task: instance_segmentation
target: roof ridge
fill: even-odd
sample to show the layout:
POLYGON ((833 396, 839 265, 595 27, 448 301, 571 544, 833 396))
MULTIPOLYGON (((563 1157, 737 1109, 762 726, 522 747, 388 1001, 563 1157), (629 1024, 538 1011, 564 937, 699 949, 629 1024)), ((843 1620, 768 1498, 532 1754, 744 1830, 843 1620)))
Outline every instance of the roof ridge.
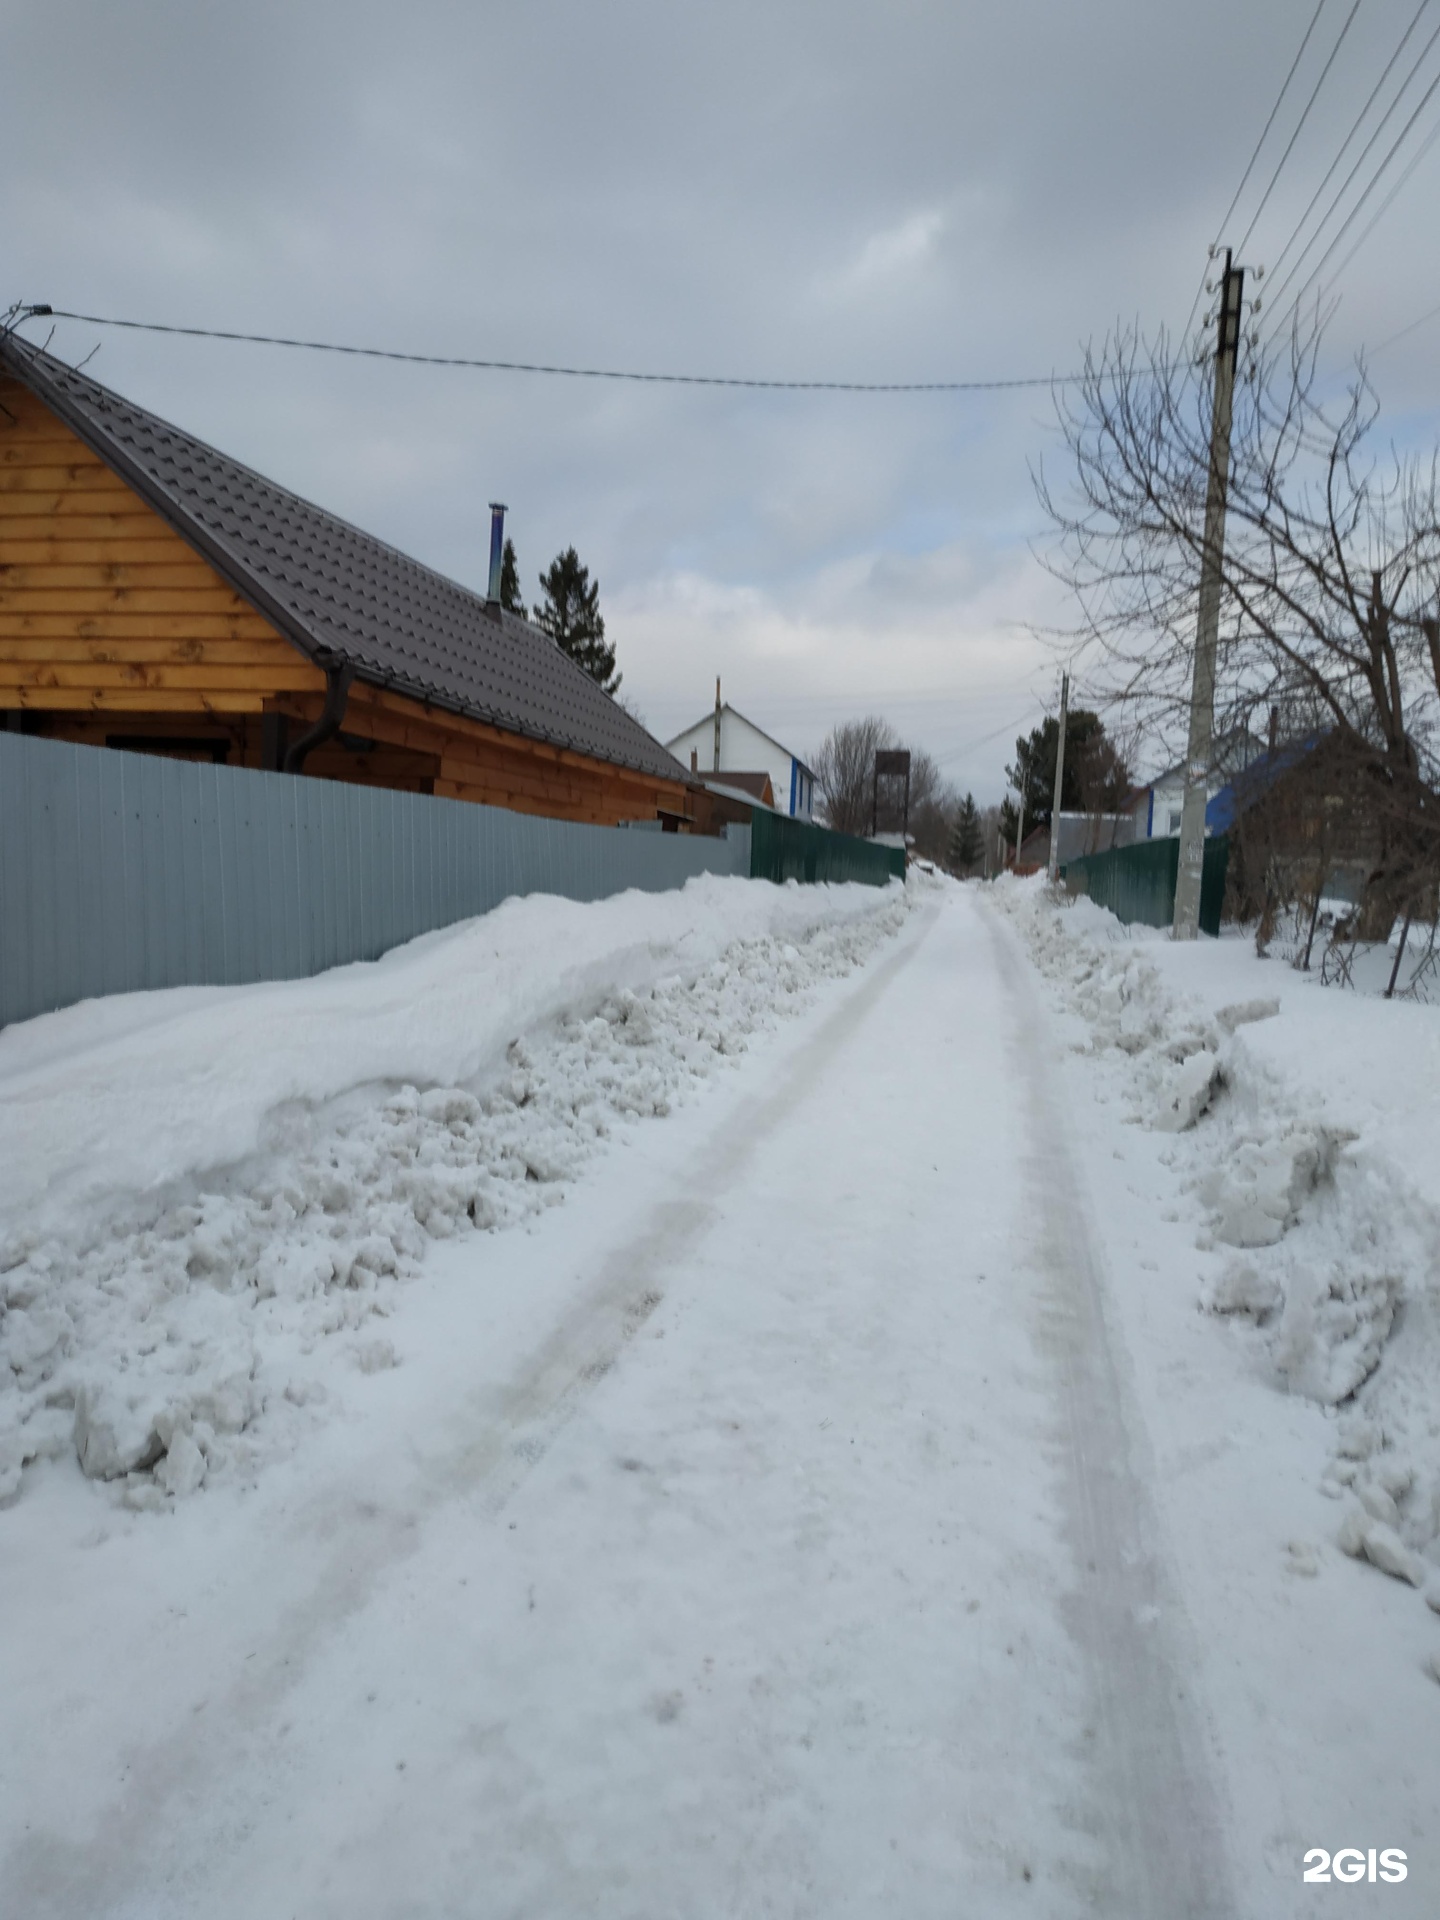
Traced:
MULTIPOLYGON (((149 408, 131 400, 15 333, 13 329, 0 329, 0 357, 12 345, 19 348, 33 366, 36 361, 44 362, 44 376, 53 381, 57 378, 52 368, 90 388, 99 397, 102 411, 106 401, 112 401, 190 444, 271 492, 284 497, 369 544, 382 549, 401 562, 472 599, 482 607, 488 604, 479 592, 413 556, 391 542, 278 481, 149 408)), ((524 624, 540 634, 545 632, 527 619, 524 624)), ((503 609, 512 618, 520 618, 509 609, 503 609)), ((186 511, 182 502, 176 500, 179 511, 186 511)))
MULTIPOLYGON (((731 713, 774 746, 804 767, 807 772, 813 771, 800 755, 743 713, 729 701, 721 702, 721 711, 731 713)), ((710 708, 696 721, 672 737, 677 740, 714 717, 715 708, 710 708)))
POLYGON ((0 329, 0 366, 20 380, 307 658, 336 651, 353 662, 358 678, 509 732, 679 784, 689 776, 679 762, 540 627, 507 610, 495 609, 478 592, 254 469, 6 329, 0 329))

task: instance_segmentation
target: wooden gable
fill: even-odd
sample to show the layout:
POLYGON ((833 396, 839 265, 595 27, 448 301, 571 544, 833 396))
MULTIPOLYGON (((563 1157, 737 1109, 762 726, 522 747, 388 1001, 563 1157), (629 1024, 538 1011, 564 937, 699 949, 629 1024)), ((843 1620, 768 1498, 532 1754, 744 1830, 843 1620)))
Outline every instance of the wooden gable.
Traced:
MULTIPOLYGON (((25 384, 0 375, 0 721, 68 740, 208 757, 257 768, 270 763, 277 720, 298 731, 315 723, 323 706, 326 677, 25 384)), ((419 698, 355 683, 340 737, 316 749, 305 762, 306 774, 477 801, 526 812, 609 824, 628 819, 693 819, 697 799, 684 786, 442 710, 419 698)))
POLYGON ((0 654, 0 708, 43 711, 149 712, 158 708, 175 714, 261 714, 268 694, 324 692, 324 677, 26 387, 12 379, 0 382, 0 654))

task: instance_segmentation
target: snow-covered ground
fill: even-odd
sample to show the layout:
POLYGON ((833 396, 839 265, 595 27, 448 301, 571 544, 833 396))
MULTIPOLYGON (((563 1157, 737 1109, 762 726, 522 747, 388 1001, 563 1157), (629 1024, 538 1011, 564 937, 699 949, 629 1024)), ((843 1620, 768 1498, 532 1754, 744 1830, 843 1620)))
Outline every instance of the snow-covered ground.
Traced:
POLYGON ((183 989, 90 1002, 0 1033, 0 1421, 0 1504, 18 1495, 25 1465, 72 1457, 89 1477, 121 1482, 125 1502, 158 1511, 219 1473, 250 1477, 323 1412, 337 1355, 317 1359, 317 1346, 337 1335, 344 1360, 370 1374, 395 1364, 393 1344, 380 1333, 432 1241, 519 1223, 552 1204, 617 1125, 665 1112, 817 980, 852 968, 903 916, 903 902, 861 887, 774 890, 705 877, 670 895, 630 894, 590 907, 538 896, 316 980, 231 991, 183 989))
POLYGON ((1255 956, 1237 940, 1180 947, 1148 930, 1128 930, 1083 899, 1063 908, 1036 887, 997 890, 1071 1019, 1075 1047, 1095 1057, 1103 1089, 1143 1129, 1174 1137, 1158 1155, 1203 1262, 1199 1304, 1234 1323, 1244 1366, 1335 1412, 1321 1486, 1344 1507, 1337 1534, 1349 1550, 1422 1589, 1440 1613, 1440 1191, 1440 1010, 1407 1002, 1380 1003, 1323 987, 1315 977, 1255 956))
POLYGON ((997 886, 992 895, 1041 973, 1052 1041, 1070 1053, 1063 1074, 1085 1123, 1077 1131, 1090 1212, 1105 1250, 1114 1310, 1133 1356, 1161 1501, 1191 1614, 1202 1632, 1202 1666, 1232 1799, 1239 1858, 1264 1863, 1277 1885, 1259 1913, 1314 1910, 1281 1890, 1307 1847, 1408 1847, 1407 1885, 1365 1892, 1380 1912, 1415 1899, 1417 1912, 1440 1908, 1440 1514, 1440 1008, 1338 991, 1235 938, 1178 945, 1151 929, 1126 929, 1087 901, 1057 903, 1039 883, 997 886))
POLYGON ((1330 993, 1228 941, 1176 948, 1028 885, 799 889, 714 879, 587 907, 530 899, 366 966, 295 984, 98 1002, 0 1033, 0 1459, 11 1504, 0 1514, 0 1912, 42 1916, 700 1915, 1269 1916, 1440 1908, 1439 1617, 1424 1604, 1440 1515, 1440 1373, 1433 1289, 1440 1012, 1330 993), (1404 1885, 1304 1886, 1303 1854, 1403 1847, 1404 1885))

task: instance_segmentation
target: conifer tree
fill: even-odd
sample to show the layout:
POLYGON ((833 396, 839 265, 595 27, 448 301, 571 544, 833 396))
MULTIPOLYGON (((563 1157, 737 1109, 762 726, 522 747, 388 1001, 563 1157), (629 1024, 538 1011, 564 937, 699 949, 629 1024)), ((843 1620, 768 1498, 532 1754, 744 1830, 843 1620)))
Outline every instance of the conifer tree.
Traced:
POLYGON ((544 598, 534 609, 533 620, 610 695, 615 695, 623 677, 615 671, 615 648, 604 641, 605 625, 598 606, 599 583, 591 581, 573 546, 559 554, 539 580, 544 598))
POLYGON ((980 861, 983 850, 979 812, 971 794, 967 792, 957 811, 948 849, 948 860, 952 869, 960 873, 968 872, 980 861))
POLYGON ((500 598, 502 608, 513 613, 523 620, 528 618, 526 607, 520 598, 520 587, 517 557, 513 541, 507 536, 503 546, 500 598))

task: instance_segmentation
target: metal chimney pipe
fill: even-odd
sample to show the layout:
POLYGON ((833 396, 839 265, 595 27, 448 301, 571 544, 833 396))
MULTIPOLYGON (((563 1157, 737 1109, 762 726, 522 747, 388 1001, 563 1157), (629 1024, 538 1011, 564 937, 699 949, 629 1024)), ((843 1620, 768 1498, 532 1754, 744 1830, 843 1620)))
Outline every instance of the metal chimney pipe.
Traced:
POLYGON ((492 516, 487 603, 496 608, 500 606, 504 542, 504 518, 507 510, 504 503, 490 502, 492 516))

